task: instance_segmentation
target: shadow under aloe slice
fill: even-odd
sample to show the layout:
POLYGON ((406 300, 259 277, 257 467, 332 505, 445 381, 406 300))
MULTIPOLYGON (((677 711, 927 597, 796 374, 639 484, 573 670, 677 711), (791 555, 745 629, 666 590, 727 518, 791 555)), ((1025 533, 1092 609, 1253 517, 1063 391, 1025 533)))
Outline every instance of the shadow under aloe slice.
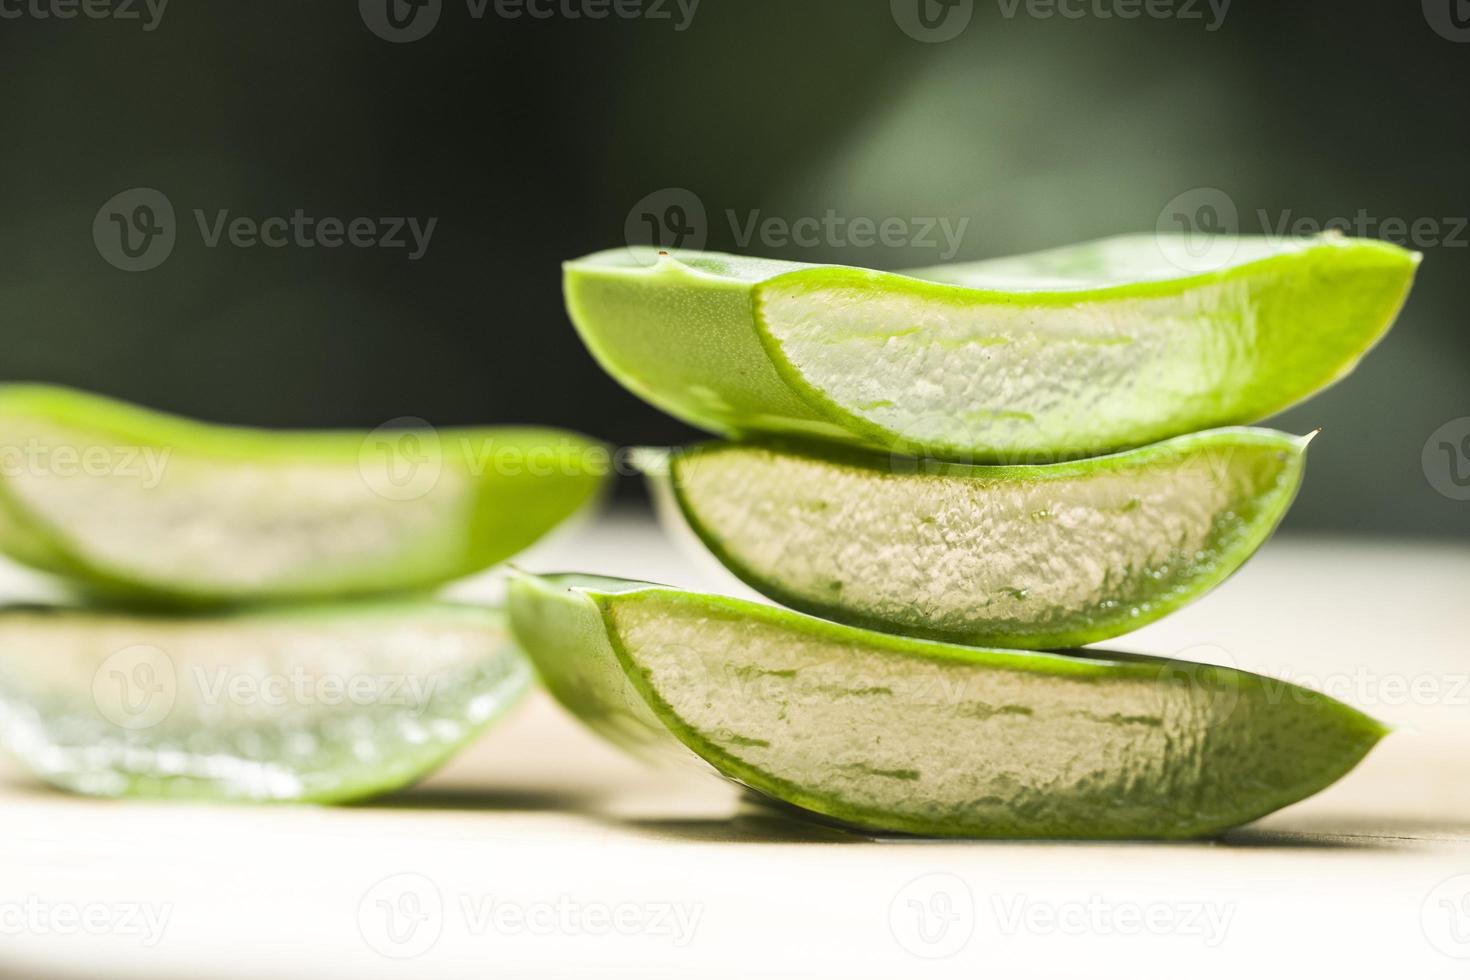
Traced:
POLYGON ((1315 793, 1348 772, 1387 731, 1375 721, 1324 695, 1236 670, 1102 651, 1071 655, 983 649, 898 637, 847 627, 768 606, 639 583, 577 576, 516 576, 511 583, 508 609, 515 634, 553 694, 589 726, 644 757, 701 759, 720 774, 798 808, 863 828, 941 836, 1017 838, 1191 838, 1224 831, 1315 793))
POLYGON ((292 432, 257 430, 205 424, 58 387, 17 385, 0 387, 0 444, 9 452, 0 474, 0 550, 18 561, 133 600, 190 604, 341 596, 423 589, 482 570, 521 551, 598 496, 610 472, 604 446, 573 433, 537 428, 292 432))
POLYGON ((965 462, 1047 462, 1134 447, 1200 429, 1258 421, 1313 394, 1346 374, 1391 325, 1410 288, 1420 256, 1384 242, 1328 236, 1309 239, 1231 238, 1232 260, 1219 268, 1193 273, 1171 263, 1170 256, 1188 256, 1186 240, 1138 234, 1023 256, 895 273, 694 252, 665 255, 639 248, 604 251, 565 264, 564 289, 571 320, 600 364, 631 391, 685 421, 725 436, 793 435, 965 462))
POLYGON ((532 675, 499 610, 440 602, 394 601, 275 607, 216 615, 163 616, 53 607, 0 608, 0 745, 40 777, 65 789, 93 795, 203 800, 346 802, 399 788, 427 774, 488 725, 526 691, 532 675))
POLYGON ((961 643, 1040 649, 1086 645, 1142 627, 1195 600, 1235 572, 1274 531, 1300 486, 1308 440, 1265 429, 1221 429, 1182 437, 1116 455, 1051 465, 984 467, 896 459, 841 451, 748 444, 709 444, 686 451, 642 451, 635 458, 649 475, 664 518, 687 523, 704 546, 745 583, 785 605, 852 625, 961 643))

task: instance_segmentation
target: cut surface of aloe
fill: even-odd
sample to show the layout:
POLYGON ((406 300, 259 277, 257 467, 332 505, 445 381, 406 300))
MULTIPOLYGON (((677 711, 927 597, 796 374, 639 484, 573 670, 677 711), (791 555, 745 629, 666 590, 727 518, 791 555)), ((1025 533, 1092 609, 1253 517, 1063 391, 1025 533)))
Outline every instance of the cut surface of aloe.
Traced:
POLYGON ((785 605, 852 625, 966 643, 1031 648, 1079 647, 1140 628, 1199 597, 1234 573, 1267 539, 1289 507, 1302 478, 1307 440, 1264 429, 1223 429, 1185 436, 1116 455, 1048 465, 993 467, 895 460, 853 452, 785 449, 755 444, 711 444, 669 454, 643 450, 636 458, 649 473, 664 515, 685 523, 723 564, 751 587, 785 605))
POLYGON ((1348 772, 1386 732, 1378 723, 1340 702, 1308 690, 1231 669, 1099 651, 1073 655, 983 649, 900 637, 843 626, 764 605, 618 580, 517 576, 510 585, 509 611, 514 632, 553 694, 594 729, 645 757, 696 756, 722 775, 788 804, 859 827, 932 835, 1027 838, 1189 838, 1223 831, 1313 794, 1348 772))
POLYGON ((1388 329, 1407 295, 1420 256, 1386 243, 1330 236, 1308 239, 1238 238, 1231 263, 1204 273, 1183 271, 1166 258, 1178 243, 1140 234, 1019 257, 895 273, 691 252, 665 255, 637 247, 599 253, 565 264, 564 285, 569 312, 587 346, 605 369, 634 393, 679 418, 725 436, 796 435, 966 462, 1043 462, 1115 451, 1206 428, 1255 422, 1295 403, 1343 376, 1388 329))
POLYGON ((161 601, 206 602, 336 596, 426 588, 475 572, 518 553, 597 496, 609 471, 605 447, 577 435, 550 429, 503 428, 351 432, 274 432, 203 424, 68 389, 29 385, 0 387, 0 551, 27 564, 108 592, 161 601))
POLYGON ((421 778, 473 737, 523 693, 532 675, 499 610, 433 601, 397 600, 267 608, 219 615, 147 615, 56 607, 10 607, 0 611, 0 744, 41 778, 70 790, 93 795, 210 800, 340 802, 393 790, 421 778))

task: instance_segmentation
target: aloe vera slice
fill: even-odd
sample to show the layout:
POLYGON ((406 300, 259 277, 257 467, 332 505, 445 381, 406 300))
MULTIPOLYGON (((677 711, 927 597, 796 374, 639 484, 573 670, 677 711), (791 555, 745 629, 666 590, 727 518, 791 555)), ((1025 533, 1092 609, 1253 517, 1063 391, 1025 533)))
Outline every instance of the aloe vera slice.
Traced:
POLYGON ((577 435, 550 429, 502 428, 376 432, 274 432, 203 424, 71 390, 42 386, 0 387, 0 550, 17 560, 104 591, 142 599, 191 603, 338 596, 426 588, 481 570, 519 552, 599 495, 610 469, 605 447, 577 435))
POLYGON ((645 757, 662 758, 682 746, 722 775, 788 804, 859 827, 945 836, 1044 838, 1187 838, 1221 832, 1315 793, 1348 772, 1387 731, 1353 708, 1314 692, 1231 669, 1105 652, 1074 655, 992 650, 898 637, 835 624, 744 601, 616 580, 517 576, 511 583, 508 607, 514 632, 552 693, 594 729, 645 757))
POLYGON ((341 802, 396 789, 427 774, 489 724, 527 689, 531 674, 500 610, 435 601, 395 600, 278 607, 213 615, 156 615, 54 607, 11 607, 0 610, 0 744, 41 778, 66 789, 91 795, 212 800, 341 802))
POLYGON ((1049 465, 996 467, 920 462, 901 463, 853 452, 788 450, 755 444, 712 444, 670 454, 643 451, 637 456, 665 505, 660 512, 686 524, 722 563, 750 586, 785 605, 852 625, 966 643, 1028 648, 1080 647, 1139 628, 1200 597, 1235 572, 1270 535, 1288 509, 1302 478, 1307 440, 1263 429, 1223 429, 1181 437, 1117 455, 1049 465))
POLYGON ((1204 273, 1184 272, 1166 259, 1177 244, 1151 236, 1128 236, 998 261, 943 266, 900 274, 692 252, 664 256, 638 247, 594 254, 565 265, 566 305, 583 339, 602 366, 631 391, 685 421, 725 436, 794 435, 968 462, 1043 462, 1126 449, 1200 429, 1256 422, 1305 398, 1345 375, 1390 326, 1409 289, 1420 256, 1389 244, 1330 235, 1307 240, 1240 237, 1229 265, 1204 273))

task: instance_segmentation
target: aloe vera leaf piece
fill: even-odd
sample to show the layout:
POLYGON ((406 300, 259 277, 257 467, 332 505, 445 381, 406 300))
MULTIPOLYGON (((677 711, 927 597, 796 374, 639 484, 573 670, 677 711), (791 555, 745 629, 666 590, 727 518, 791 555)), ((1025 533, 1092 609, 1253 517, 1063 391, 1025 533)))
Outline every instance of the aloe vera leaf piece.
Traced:
POLYGON ((87 587, 141 601, 195 603, 332 597, 427 588, 479 571, 519 552, 598 497, 610 472, 606 447, 573 433, 537 428, 446 429, 395 433, 266 431, 203 424, 61 387, 23 385, 0 388, 0 551, 25 564, 68 577, 87 587), (393 439, 412 439, 406 453, 393 439))
POLYGON ((1307 440, 1264 429, 1221 429, 1182 437, 1116 455, 1048 465, 997 467, 900 461, 848 451, 722 443, 667 454, 643 450, 635 457, 665 502, 660 514, 688 524, 705 547, 746 584, 784 605, 850 625, 970 644, 1040 649, 1087 645, 1139 628, 1193 601, 1232 575, 1270 537, 1301 485, 1307 440))
POLYGON ((444 602, 401 599, 266 607, 212 614, 167 615, 82 608, 17 606, 0 609, 0 745, 38 776, 68 790, 90 795, 191 800, 345 802, 396 789, 425 776, 486 727, 526 691, 532 675, 499 610, 444 602))
POLYGON ((839 625, 756 603, 616 580, 518 576, 511 582, 508 608, 515 633, 553 694, 594 729, 645 757, 660 757, 680 744, 720 774, 792 806, 863 828, 942 836, 1030 838, 1189 838, 1221 832, 1315 793, 1348 772, 1387 731, 1379 723, 1324 695, 1236 670, 1102 651, 1070 655, 984 649, 899 637, 839 625))
POLYGON ((1410 287, 1420 256, 1389 244, 1330 235, 1310 239, 1238 238, 1231 263, 1204 273, 1182 271, 1166 258, 1180 243, 1140 234, 1031 255, 899 274, 691 252, 665 256, 640 248, 606 251, 565 264, 567 308, 584 341, 605 369, 632 391, 668 413, 715 433, 737 438, 760 434, 797 436, 967 462, 1045 462, 1117 451, 1205 428, 1252 423, 1293 405, 1347 374, 1391 325, 1410 287))

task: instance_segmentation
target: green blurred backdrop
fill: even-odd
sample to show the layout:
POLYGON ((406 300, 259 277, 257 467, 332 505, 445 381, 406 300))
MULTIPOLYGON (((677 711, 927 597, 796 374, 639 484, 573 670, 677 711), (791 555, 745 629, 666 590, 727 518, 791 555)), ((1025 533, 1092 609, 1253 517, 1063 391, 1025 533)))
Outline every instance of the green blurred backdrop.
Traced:
MULTIPOLYGON (((479 18, 474 0, 393 0, 399 23, 438 17, 417 41, 382 20, 385 1, 196 3, 61 20, 48 0, 0 0, 0 196, 1 377, 68 383, 215 420, 282 426, 369 426, 410 414, 440 424, 512 421, 558 423, 623 443, 688 440, 693 434, 617 388, 582 351, 560 307, 559 261, 623 242, 630 213, 683 187, 698 198, 709 248, 740 249, 732 219, 824 217, 968 220, 956 258, 982 258, 1156 226, 1177 203, 1227 202, 1242 232, 1334 219, 1426 247, 1420 283, 1397 328, 1351 379, 1278 420, 1285 429, 1325 428, 1289 527, 1451 536, 1470 533, 1470 504, 1436 490, 1421 456, 1432 432, 1470 413, 1470 132, 1462 103, 1470 81, 1470 29, 1457 0, 1362 4, 1091 0, 1053 5, 992 0, 730 0, 647 0, 637 17, 631 0, 555 0, 531 11, 491 0, 479 18), (408 248, 207 245, 193 212, 209 216, 438 219, 422 258, 410 261, 408 248), (176 211, 176 245, 156 269, 125 273, 107 262, 94 242, 93 219, 112 196, 140 186, 161 190, 176 211), (902 6, 922 2, 931 31, 902 6)), ((746 248, 790 258, 895 268, 936 263, 944 256, 922 243, 873 248, 827 235, 814 245, 757 241, 746 248)))

